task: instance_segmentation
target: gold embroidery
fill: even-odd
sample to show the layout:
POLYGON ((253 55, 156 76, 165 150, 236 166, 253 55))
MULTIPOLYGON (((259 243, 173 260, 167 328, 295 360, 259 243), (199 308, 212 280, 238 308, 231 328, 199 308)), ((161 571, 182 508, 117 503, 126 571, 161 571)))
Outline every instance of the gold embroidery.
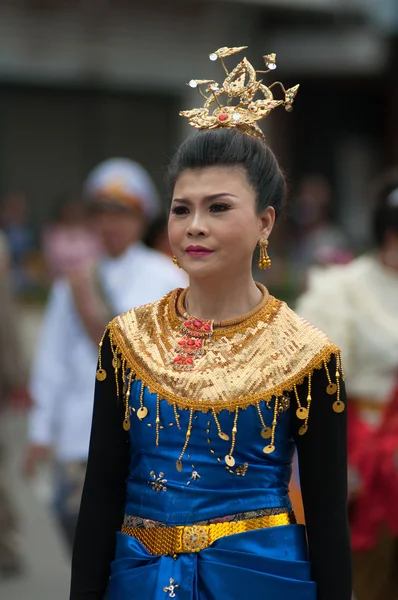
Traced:
POLYGON ((226 409, 234 413, 237 408, 244 409, 261 401, 269 402, 272 398, 282 396, 283 392, 291 391, 315 370, 323 367, 333 354, 338 355, 340 350, 321 332, 290 310, 284 303, 269 295, 262 308, 237 325, 215 329, 210 347, 205 355, 197 359, 194 371, 174 371, 172 363, 172 352, 181 336, 182 321, 176 311, 176 302, 182 290, 175 290, 159 301, 131 310, 113 320, 108 326, 114 356, 114 344, 121 354, 127 366, 151 393, 157 394, 179 409, 219 412, 226 409))
POLYGON ((235 472, 237 476, 245 476, 246 473, 248 468, 248 464, 246 461, 243 465, 240 465, 236 468, 235 472))
POLYGON ((162 491, 165 492, 167 491, 167 487, 163 484, 167 484, 167 479, 164 478, 165 476, 163 472, 159 472, 158 477, 155 472, 151 470, 150 475, 152 477, 153 481, 148 481, 148 482, 151 486, 153 491, 160 492, 162 491))
POLYGON ((170 592, 169 595, 170 598, 172 598, 176 597, 175 590, 180 588, 179 584, 177 584, 173 578, 170 578, 169 581, 169 586, 164 586, 163 588, 163 592, 170 592))

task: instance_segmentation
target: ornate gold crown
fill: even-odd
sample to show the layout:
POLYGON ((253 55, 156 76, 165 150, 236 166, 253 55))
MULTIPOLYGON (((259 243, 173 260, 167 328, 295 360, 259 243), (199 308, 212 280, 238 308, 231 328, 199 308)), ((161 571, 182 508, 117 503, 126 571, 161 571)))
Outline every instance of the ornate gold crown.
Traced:
POLYGON ((188 84, 191 88, 196 88, 205 100, 204 107, 179 112, 179 114, 187 118, 190 125, 198 129, 214 129, 222 127, 238 128, 247 134, 265 140, 264 135, 257 123, 261 119, 267 117, 274 108, 283 105, 287 111, 291 111, 293 102, 299 88, 299 84, 286 90, 282 83, 277 81, 268 86, 264 85, 261 80, 256 80, 256 73, 266 74, 276 69, 276 54, 271 54, 263 56, 267 69, 266 71, 256 71, 249 61, 245 58, 229 73, 224 63, 224 58, 246 49, 247 46, 230 48, 226 47, 220 48, 208 57, 213 61, 220 59, 226 75, 224 82, 221 86, 214 80, 198 80, 192 79, 188 84), (280 86, 285 96, 284 100, 275 100, 271 89, 275 86, 280 86), (227 95, 227 101, 225 105, 221 104, 219 98, 223 95, 227 95), (256 100, 254 98, 257 93, 261 93, 262 97, 256 100), (207 86, 204 93, 201 88, 202 84, 207 86), (231 106, 232 100, 238 100, 237 104, 231 106))

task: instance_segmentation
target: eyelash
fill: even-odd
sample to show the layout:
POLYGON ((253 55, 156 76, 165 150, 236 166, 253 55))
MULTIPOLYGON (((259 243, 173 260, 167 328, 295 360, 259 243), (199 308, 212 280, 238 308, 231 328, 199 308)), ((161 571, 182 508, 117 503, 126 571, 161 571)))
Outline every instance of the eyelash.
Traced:
MULTIPOLYGON (((216 202, 218 203, 214 203, 209 206, 209 212, 217 213, 222 212, 224 212, 230 208, 230 205, 224 203, 216 202)), ((188 210, 188 208, 184 206, 175 206, 177 207, 173 207, 171 212, 176 215, 180 216, 181 215, 187 214, 188 210)))
POLYGON ((209 208, 209 210, 214 209, 217 207, 221 210, 214 210, 211 212, 224 212, 230 208, 230 205, 229 205, 225 203, 213 203, 209 208))

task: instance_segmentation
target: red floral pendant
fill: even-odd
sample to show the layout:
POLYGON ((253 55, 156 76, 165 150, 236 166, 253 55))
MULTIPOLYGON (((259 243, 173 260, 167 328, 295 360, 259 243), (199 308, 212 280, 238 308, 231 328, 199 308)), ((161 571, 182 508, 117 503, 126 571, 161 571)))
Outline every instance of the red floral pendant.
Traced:
POLYGON ((178 342, 178 346, 175 350, 177 354, 173 360, 173 366, 175 370, 193 370, 195 359, 204 355, 206 342, 213 333, 213 321, 204 320, 200 320, 195 317, 191 317, 183 324, 183 338, 178 342))

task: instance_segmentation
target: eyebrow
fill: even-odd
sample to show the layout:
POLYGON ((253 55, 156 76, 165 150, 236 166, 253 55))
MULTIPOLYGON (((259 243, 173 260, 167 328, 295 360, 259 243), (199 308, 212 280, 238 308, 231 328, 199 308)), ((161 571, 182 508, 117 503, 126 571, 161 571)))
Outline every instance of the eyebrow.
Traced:
MULTIPOLYGON (((238 197, 231 193, 227 192, 222 192, 220 193, 219 193, 208 195, 203 198, 206 201, 212 201, 219 198, 228 196, 234 198, 238 197)), ((189 205, 192 203, 189 199, 185 198, 173 198, 173 202, 178 202, 182 204, 189 205)))

